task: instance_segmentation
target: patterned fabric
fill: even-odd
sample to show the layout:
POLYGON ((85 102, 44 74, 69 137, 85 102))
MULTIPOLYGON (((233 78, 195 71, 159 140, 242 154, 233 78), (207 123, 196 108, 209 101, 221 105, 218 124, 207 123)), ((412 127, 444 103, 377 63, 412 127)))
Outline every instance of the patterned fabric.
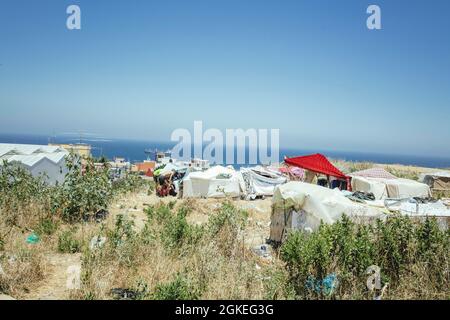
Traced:
POLYGON ((392 179, 396 179, 398 178, 385 170, 385 169, 378 167, 368 169, 359 171, 351 173, 350 175, 352 176, 356 176, 370 178, 377 178, 392 179))

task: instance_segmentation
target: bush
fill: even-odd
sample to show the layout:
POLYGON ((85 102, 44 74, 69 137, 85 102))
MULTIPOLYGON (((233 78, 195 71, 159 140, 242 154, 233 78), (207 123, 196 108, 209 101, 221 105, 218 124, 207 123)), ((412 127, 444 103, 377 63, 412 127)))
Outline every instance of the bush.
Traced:
POLYGON ((383 283, 389 283, 394 290, 412 278, 425 278, 431 296, 438 296, 444 292, 448 292, 449 280, 448 266, 450 249, 448 232, 441 231, 438 227, 436 219, 427 218, 424 222, 413 222, 410 218, 398 215, 387 218, 386 222, 378 221, 372 226, 353 223, 345 216, 335 224, 329 225, 322 224, 319 229, 311 234, 300 232, 291 233, 281 248, 281 259, 286 262, 286 268, 289 274, 290 281, 294 286, 297 296, 301 298, 323 298, 327 296, 321 288, 308 286, 310 279, 317 279, 321 281, 333 274, 337 274, 339 281, 339 288, 332 295, 338 297, 367 297, 368 291, 365 285, 367 278, 366 270, 369 266, 376 265, 380 267, 383 283), (430 272, 417 271, 424 270, 424 266, 430 268, 430 272))
POLYGON ((133 222, 127 219, 123 215, 119 214, 116 219, 115 228, 111 231, 109 231, 108 237, 111 241, 113 247, 115 248, 134 238, 135 234, 133 230, 133 222))
POLYGON ((245 210, 241 210, 237 208, 230 202, 224 202, 215 215, 211 216, 208 222, 208 229, 211 235, 215 236, 219 233, 225 228, 230 227, 236 231, 244 228, 245 224, 248 214, 245 210))
POLYGON ((107 205, 112 197, 112 189, 108 174, 107 168, 96 169, 92 159, 85 159, 86 163, 82 166, 81 159, 73 155, 67 157, 66 164, 69 170, 61 187, 53 198, 53 207, 54 211, 61 213, 62 217, 69 221, 78 221, 96 213, 99 209, 106 209, 107 205))
POLYGON ((59 235, 58 242, 58 251, 62 253, 76 253, 81 251, 81 243, 74 236, 74 232, 72 231, 65 231, 59 235))
POLYGON ((36 228, 36 233, 41 236, 46 235, 48 236, 51 235, 57 230, 58 226, 57 224, 52 217, 45 217, 40 219, 38 224, 36 228))
POLYGON ((153 229, 155 233, 158 233, 162 243, 167 249, 172 250, 178 249, 185 245, 195 244, 201 237, 203 233, 203 228, 200 226, 189 225, 186 218, 190 211, 190 209, 186 206, 181 206, 175 213, 174 210, 175 202, 172 201, 167 204, 160 204, 156 206, 150 206, 145 211, 148 217, 148 223, 144 230, 147 235, 151 234, 151 229, 153 229))
POLYGON ((0 194, 2 195, 0 198, 0 206, 15 204, 25 204, 31 201, 47 196, 50 188, 44 182, 43 176, 39 177, 34 177, 25 169, 19 165, 3 160, 3 164, 0 167, 0 194))
POLYGON ((154 183, 153 181, 146 180, 141 177, 137 175, 132 173, 128 173, 124 177, 114 181, 112 184, 112 191, 116 194, 121 194, 129 192, 133 192, 141 188, 146 187, 152 190, 154 183))
MULTIPOLYGON (((42 177, 34 177, 24 168, 14 163, 4 161, 0 166, 0 226, 9 227, 17 226, 22 228, 20 221, 29 218, 34 219, 35 213, 30 211, 35 209, 37 204, 43 206, 45 211, 48 206, 48 197, 53 188, 46 185, 42 177)), ((0 227, 0 238, 4 236, 0 227)))
POLYGON ((195 300, 199 298, 199 293, 195 289, 189 282, 186 277, 180 274, 177 274, 174 280, 164 284, 158 284, 155 288, 152 298, 156 300, 195 300))

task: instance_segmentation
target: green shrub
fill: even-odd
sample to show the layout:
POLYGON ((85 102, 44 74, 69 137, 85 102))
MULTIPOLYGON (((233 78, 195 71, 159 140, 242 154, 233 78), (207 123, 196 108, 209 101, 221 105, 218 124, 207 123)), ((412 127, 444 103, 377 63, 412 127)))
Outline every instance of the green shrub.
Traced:
POLYGON ((39 236, 48 235, 46 236, 51 235, 57 230, 58 226, 57 224, 52 217, 45 217, 40 219, 35 231, 39 236))
POLYGON ((245 223, 248 216, 248 212, 237 208, 230 202, 224 202, 218 211, 217 214, 213 215, 209 218, 208 225, 208 229, 211 235, 214 236, 218 234, 224 227, 230 227, 236 230, 245 228, 245 223))
POLYGON ((81 242, 74 237, 74 232, 70 230, 61 233, 58 238, 58 251, 62 253, 76 253, 81 251, 81 242))
POLYGON ((367 297, 368 291, 365 285, 367 278, 366 270, 370 266, 375 265, 380 267, 383 284, 389 282, 391 288, 398 288, 411 277, 421 278, 426 277, 428 285, 434 289, 434 293, 444 292, 448 289, 449 281, 448 265, 450 258, 449 232, 440 230, 437 223, 436 219, 427 218, 424 222, 416 222, 405 216, 395 215, 390 217, 384 222, 379 220, 373 225, 356 224, 345 216, 339 221, 332 225, 321 224, 317 231, 310 234, 302 232, 292 232, 280 249, 280 257, 285 262, 290 281, 294 286, 297 296, 303 298, 316 297, 325 297, 324 293, 319 289, 308 286, 310 279, 322 280, 331 274, 337 274, 339 281, 339 288, 333 295, 338 296, 367 297), (419 270, 426 270, 430 268, 429 272, 418 274, 413 274, 419 270))
POLYGON ((147 207, 144 211, 147 215, 149 223, 153 223, 154 222, 158 223, 162 223, 171 216, 171 208, 167 205, 163 204, 159 204, 161 205, 147 207))
POLYGON ((22 204, 28 203, 33 200, 36 200, 46 196, 51 189, 45 182, 42 176, 38 177, 34 177, 24 168, 14 163, 10 163, 3 159, 3 162, 0 166, 0 194, 2 195, 0 198, 0 206, 19 203, 22 204))
POLYGON ((61 213, 62 217, 69 221, 78 221, 91 215, 101 209, 105 209, 112 197, 112 189, 108 174, 107 168, 96 169, 92 159, 85 159, 86 163, 82 166, 81 159, 71 154, 65 161, 69 171, 65 178, 64 182, 53 197, 53 207, 54 211, 61 213))
POLYGON ((161 238, 162 242, 166 248, 173 250, 179 248, 184 244, 194 244, 202 237, 203 227, 189 225, 186 219, 186 217, 189 211, 186 207, 182 207, 174 214, 171 212, 167 215, 165 217, 162 230, 161 231, 161 238))
POLYGON ((115 228, 109 231, 108 238, 110 239, 113 246, 115 248, 123 244, 127 241, 131 240, 135 237, 135 233, 133 230, 134 222, 130 220, 123 216, 124 215, 118 214, 115 223, 115 228))
POLYGON ((174 280, 164 284, 158 284, 155 288, 152 298, 156 300, 196 300, 199 296, 199 292, 195 289, 193 285, 189 283, 188 279, 184 276, 180 274, 177 274, 174 280))
POLYGON ((117 180, 112 183, 112 190, 114 194, 121 194, 135 191, 146 186, 150 189, 154 185, 153 181, 143 179, 143 178, 136 174, 131 173, 127 173, 124 177, 117 180))

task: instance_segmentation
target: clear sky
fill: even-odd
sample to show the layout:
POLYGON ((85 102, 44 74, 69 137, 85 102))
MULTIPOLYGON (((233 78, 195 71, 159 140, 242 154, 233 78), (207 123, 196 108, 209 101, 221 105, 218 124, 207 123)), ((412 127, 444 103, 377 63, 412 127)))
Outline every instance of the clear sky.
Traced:
POLYGON ((424 155, 450 156, 450 0, 423 1, 337 0, 322 1, 228 0, 78 0, 0 0, 0 132, 48 134, 83 130, 109 137, 167 140, 175 128, 192 129, 194 120, 203 120, 205 128, 280 128, 282 147, 384 152, 424 155), (66 7, 71 4, 79 4, 82 14, 82 29, 70 31, 66 27, 66 7), (382 30, 367 30, 367 7, 371 4, 380 5, 382 15, 382 30))

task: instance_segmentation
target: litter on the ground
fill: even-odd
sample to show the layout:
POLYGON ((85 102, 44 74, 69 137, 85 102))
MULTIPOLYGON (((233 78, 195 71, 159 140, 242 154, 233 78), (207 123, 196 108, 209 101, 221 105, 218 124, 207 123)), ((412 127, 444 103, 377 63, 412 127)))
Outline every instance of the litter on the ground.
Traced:
POLYGON ((26 242, 29 244, 37 244, 40 240, 39 236, 37 234, 33 233, 31 234, 26 238, 26 242))
POLYGON ((106 237, 96 236, 94 236, 91 240, 89 246, 91 250, 98 249, 96 248, 100 248, 105 244, 106 240, 106 237))

